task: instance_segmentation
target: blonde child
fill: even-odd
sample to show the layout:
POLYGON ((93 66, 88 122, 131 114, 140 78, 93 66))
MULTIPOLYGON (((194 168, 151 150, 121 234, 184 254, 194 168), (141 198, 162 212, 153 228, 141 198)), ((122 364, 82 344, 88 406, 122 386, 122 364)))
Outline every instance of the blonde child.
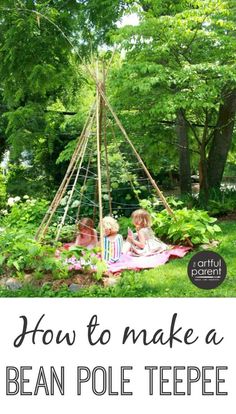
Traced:
POLYGON ((148 256, 153 254, 162 252, 168 249, 168 246, 156 237, 155 237, 154 233, 151 228, 152 223, 150 214, 145 210, 139 209, 135 211, 131 214, 133 225, 135 226, 137 233, 134 233, 130 230, 128 230, 128 234, 127 241, 124 247, 124 254, 130 251, 132 255, 139 256, 148 256))
POLYGON ((119 225, 117 221, 113 218, 109 216, 103 218, 102 223, 104 234, 103 240, 104 260, 111 263, 117 262, 120 258, 122 251, 123 241, 123 237, 119 234, 118 233, 119 229, 119 225))
POLYGON ((97 237, 97 233, 94 227, 94 223, 92 219, 88 218, 82 218, 79 223, 78 228, 78 233, 76 238, 75 245, 82 246, 91 249, 97 246, 98 241, 97 237))

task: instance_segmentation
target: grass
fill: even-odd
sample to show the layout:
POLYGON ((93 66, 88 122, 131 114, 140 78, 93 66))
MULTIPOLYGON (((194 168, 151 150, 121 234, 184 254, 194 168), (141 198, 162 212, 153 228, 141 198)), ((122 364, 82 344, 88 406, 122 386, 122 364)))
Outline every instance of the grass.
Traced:
POLYGON ((4 289, 0 290, 0 296, 5 297, 236 297, 236 262, 235 258, 236 246, 236 221, 226 221, 219 223, 223 233, 220 237, 221 244, 213 250, 217 252, 223 257, 227 264, 228 272, 226 279, 218 288, 210 290, 203 290, 196 287, 191 283, 187 275, 187 266, 190 259, 196 252, 196 250, 182 259, 174 260, 163 266, 158 267, 154 269, 137 272, 132 272, 128 271, 124 272, 118 284, 113 287, 104 288, 97 286, 81 290, 75 293, 71 293, 66 286, 55 292, 47 284, 40 289, 36 289, 29 285, 16 292, 9 291, 4 289))
POLYGON ((196 252, 196 250, 192 253, 179 260, 174 260, 163 266, 150 270, 139 273, 141 274, 125 275, 123 283, 127 285, 129 279, 131 285, 136 283, 135 296, 176 297, 236 297, 236 263, 235 258, 236 244, 236 222, 226 222, 219 224, 223 232, 221 236, 221 242, 219 247, 214 250, 224 258, 226 262, 228 271, 227 276, 222 285, 215 289, 209 290, 200 289, 194 286, 190 281, 187 275, 187 268, 189 260, 196 252))

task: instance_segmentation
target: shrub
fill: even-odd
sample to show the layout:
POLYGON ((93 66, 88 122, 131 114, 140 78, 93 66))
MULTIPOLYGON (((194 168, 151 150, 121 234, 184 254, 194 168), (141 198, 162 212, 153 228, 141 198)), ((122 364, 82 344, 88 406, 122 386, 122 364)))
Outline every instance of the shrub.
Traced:
POLYGON ((43 274, 52 274, 54 278, 66 277, 68 273, 68 266, 61 261, 55 258, 55 248, 46 245, 42 245, 36 241, 27 233, 23 230, 15 229, 8 230, 0 233, 0 274, 3 274, 20 276, 27 272, 34 274, 37 277, 43 276, 43 274))
POLYGON ((158 236, 163 237, 174 243, 184 242, 188 237, 194 245, 204 243, 208 243, 216 237, 217 233, 222 232, 219 226, 215 224, 216 220, 215 218, 210 217, 206 211, 183 208, 183 209, 175 211, 175 217, 169 215, 166 209, 159 213, 152 213, 153 221, 153 229, 158 236))
POLYGON ((198 194, 194 196, 190 195, 181 198, 183 204, 189 208, 194 207, 198 209, 203 209, 201 208, 207 209, 208 213, 211 215, 219 216, 235 212, 236 210, 236 188, 230 187, 220 189, 211 190, 209 199, 206 207, 205 202, 198 194))
POLYGON ((219 191, 217 191, 212 194, 210 199, 208 203, 208 207, 207 208, 210 214, 217 215, 222 215, 235 212, 236 210, 236 190, 233 188, 226 188, 219 191))
POLYGON ((142 208, 145 208, 151 214, 153 221, 153 229, 158 236, 164 238, 168 241, 176 243, 183 242, 187 239, 191 240, 192 244, 195 245, 203 243, 209 243, 209 241, 213 240, 221 230, 218 225, 214 224, 218 219, 209 216, 207 211, 192 209, 183 208, 183 202, 172 197, 167 200, 174 210, 174 216, 172 216, 165 210, 158 212, 155 210, 160 208, 160 204, 157 199, 149 200, 142 200, 141 203, 142 208))
POLYGON ((22 197, 26 194, 34 198, 37 194, 37 197, 45 197, 45 195, 51 197, 52 189, 54 190, 54 184, 50 178, 42 171, 42 167, 38 164, 31 165, 32 159, 28 160, 26 156, 26 159, 22 159, 27 162, 21 165, 8 163, 8 167, 7 182, 6 181, 7 193, 13 197, 18 196, 22 197))
POLYGON ((18 197, 12 198, 11 196, 8 200, 8 204, 9 212, 2 221, 2 225, 6 227, 25 228, 26 226, 31 227, 37 227, 40 223, 43 217, 46 212, 48 203, 45 199, 39 199, 29 198, 27 195, 22 198, 18 197))

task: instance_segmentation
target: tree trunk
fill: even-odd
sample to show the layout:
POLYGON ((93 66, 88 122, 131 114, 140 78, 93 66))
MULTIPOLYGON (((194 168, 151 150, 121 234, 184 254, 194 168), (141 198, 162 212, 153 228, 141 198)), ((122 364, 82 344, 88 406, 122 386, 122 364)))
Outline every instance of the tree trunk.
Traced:
POLYGON ((202 143, 201 147, 200 148, 200 153, 199 172, 199 180, 200 190, 199 194, 200 198, 205 206, 207 206, 207 204, 209 197, 209 189, 208 176, 207 165, 206 150, 205 143, 202 143))
POLYGON ((216 188, 220 187, 228 154, 231 146, 235 119, 236 107, 236 89, 225 94, 224 100, 219 109, 218 119, 210 149, 208 159, 208 181, 209 189, 216 188))
POLYGON ((180 186, 181 194, 191 193, 192 190, 191 185, 191 176, 190 155, 188 139, 188 130, 185 118, 184 119, 184 114, 182 110, 180 110, 177 115, 177 131, 179 147, 179 164, 180 182, 180 186))

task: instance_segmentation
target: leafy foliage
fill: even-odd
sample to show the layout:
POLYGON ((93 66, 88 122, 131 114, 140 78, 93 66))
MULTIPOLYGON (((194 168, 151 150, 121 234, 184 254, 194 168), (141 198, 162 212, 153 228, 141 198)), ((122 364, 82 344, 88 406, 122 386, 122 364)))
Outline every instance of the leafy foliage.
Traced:
MULTIPOLYGON (((56 275, 68 275, 63 263, 54 258, 54 249, 49 246, 40 246, 32 237, 45 212, 53 191, 61 180, 76 143, 76 138, 81 132, 88 107, 93 99, 93 86, 81 66, 81 57, 86 60, 91 52, 97 52, 99 44, 111 45, 115 43, 122 48, 122 53, 114 53, 107 89, 124 125, 155 178, 161 178, 161 183, 167 187, 172 188, 171 173, 176 173, 178 165, 178 147, 176 143, 177 134, 175 128, 178 111, 182 111, 188 128, 188 137, 192 154, 192 170, 198 169, 199 160, 206 162, 214 142, 213 138, 225 98, 236 90, 235 63, 235 17, 231 0, 204 0, 172 1, 151 0, 138 2, 113 0, 89 1, 23 1, 14 4, 9 0, 3 0, 0 9, 0 81, 1 85, 0 102, 1 117, 0 126, 0 154, 6 149, 10 149, 10 162, 6 185, 0 174, 0 208, 5 209, 6 193, 15 197, 13 204, 9 204, 1 221, 0 245, 1 251, 0 260, 2 271, 20 276, 26 271, 39 276, 46 272, 56 275), (129 26, 117 30, 116 23, 123 13, 138 10, 140 20, 137 26, 129 26)), ((128 216, 140 198, 148 197, 149 189, 138 184, 139 174, 112 120, 108 119, 111 130, 107 129, 108 152, 111 178, 111 192, 115 213, 120 222, 120 231, 125 237, 131 220, 122 216, 128 216)), ((206 243, 216 237, 220 229, 205 211, 184 208, 180 201, 174 199, 169 201, 176 211, 174 219, 147 200, 146 207, 152 212, 154 229, 158 235, 174 243, 184 242, 187 237, 195 244, 206 243)), ((213 195, 206 206, 211 215, 235 211, 235 194, 229 191, 213 195)), ((69 259, 73 254, 90 269, 96 264, 98 280, 104 270, 103 263, 92 253, 74 246, 66 255, 69 259)), ((90 179, 85 186, 80 179, 78 187, 85 192, 87 197, 94 200, 95 181, 90 179)), ((108 212, 107 170, 102 170, 104 214, 108 212)), ((135 275, 129 274, 124 285, 127 292, 136 291, 139 283, 135 275)), ((71 221, 62 234, 62 240, 71 240, 74 236, 74 228, 71 221)), ((79 201, 77 195, 72 201, 71 216, 73 220, 77 212, 79 201)), ((233 145, 230 153, 231 171, 234 171, 235 149, 233 145)), ((198 207, 203 207, 201 197, 187 201, 198 207)), ((94 212, 89 204, 80 213, 91 216, 94 212)), ((96 160, 92 155, 91 170, 96 174, 96 160)), ((110 60, 110 51, 100 53, 104 58, 110 60)), ((101 162, 105 165, 105 158, 103 153, 101 162)), ((68 193, 62 203, 68 201, 68 193)))
POLYGON ((15 228, 11 230, 0 232, 0 264, 1 274, 9 275, 15 275, 21 278, 25 273, 33 274, 34 277, 39 278, 46 274, 52 274, 54 278, 67 277, 68 273, 68 266, 54 257, 55 248, 48 246, 43 246, 34 240, 31 235, 22 229, 20 230, 15 228))
POLYGON ((26 160, 26 164, 21 165, 15 164, 8 164, 8 173, 6 179, 6 188, 9 195, 14 197, 17 196, 23 197, 26 194, 33 198, 42 196, 41 197, 45 198, 51 196, 50 186, 54 185, 53 184, 52 179, 38 166, 28 165, 26 160))
POLYGON ((226 189, 226 190, 219 192, 215 193, 215 195, 212 194, 207 207, 210 214, 219 216, 222 215, 235 212, 236 210, 236 191, 233 189, 226 189))
POLYGON ((221 231, 219 226, 215 224, 216 219, 208 216, 207 212, 199 210, 189 210, 186 208, 184 208, 175 212, 175 219, 169 216, 167 212, 163 211, 154 216, 154 220, 153 227, 157 234, 162 237, 162 236, 166 237, 171 241, 175 243, 181 242, 185 242, 188 237, 195 246, 202 243, 207 243, 217 237, 217 233, 221 231))
POLYGON ((169 215, 166 209, 157 213, 153 207, 153 202, 149 200, 142 200, 142 206, 150 212, 153 220, 153 228, 156 234, 160 237, 162 237, 173 243, 185 243, 187 238, 191 241, 193 245, 198 245, 204 243, 208 243, 219 236, 218 235, 221 231, 220 227, 215 223, 217 219, 209 216, 207 212, 202 210, 182 208, 183 202, 173 199, 169 203, 175 206, 174 216, 169 215))
MULTIPOLYGON (((207 210, 210 215, 222 216, 227 214, 236 212, 236 192, 235 188, 225 187, 227 188, 223 188, 220 190, 212 191, 207 206, 207 210)), ((192 200, 193 204, 194 205, 198 208, 202 208, 202 202, 201 197, 197 197, 192 200)))
MULTIPOLYGON (((164 2, 151 0, 147 2, 140 1, 140 24, 134 27, 130 26, 121 29, 119 33, 114 35, 115 40, 126 53, 122 52, 122 59, 114 69, 111 84, 114 102, 120 111, 123 121, 134 138, 149 167, 157 169, 161 167, 166 156, 168 160, 167 165, 178 163, 179 150, 175 128, 178 111, 182 111, 188 126, 187 134, 190 145, 191 152, 192 169, 201 168, 201 172, 204 177, 200 184, 206 191, 209 172, 206 167, 209 162, 210 150, 217 145, 213 137, 218 132, 214 127, 222 116, 222 104, 230 92, 234 93, 236 82, 234 58, 235 54, 235 16, 233 2, 229 1, 198 1, 194 0, 186 1, 164 2), (158 152, 160 159, 158 165, 155 158, 158 152)), ((223 155, 219 155, 219 160, 223 159, 223 155)), ((228 110, 233 106, 228 103, 228 110)))
POLYGON ((0 171, 0 209, 5 207, 6 199, 6 185, 4 177, 1 173, 1 169, 0 171))
POLYGON ((99 255, 99 248, 90 249, 80 246, 71 246, 68 251, 63 251, 61 255, 62 259, 67 259, 67 263, 69 264, 71 258, 75 258, 80 263, 81 267, 84 271, 92 271, 92 276, 93 274, 94 279, 98 281, 101 280, 104 273, 107 269, 107 264, 103 261, 99 255))
POLYGON ((15 198, 17 199, 9 198, 8 202, 9 206, 9 213, 5 215, 3 219, 1 224, 8 229, 12 228, 19 229, 29 228, 34 229, 39 225, 47 209, 48 203, 45 199, 34 199, 27 196, 24 196, 21 200, 19 196, 15 198))

